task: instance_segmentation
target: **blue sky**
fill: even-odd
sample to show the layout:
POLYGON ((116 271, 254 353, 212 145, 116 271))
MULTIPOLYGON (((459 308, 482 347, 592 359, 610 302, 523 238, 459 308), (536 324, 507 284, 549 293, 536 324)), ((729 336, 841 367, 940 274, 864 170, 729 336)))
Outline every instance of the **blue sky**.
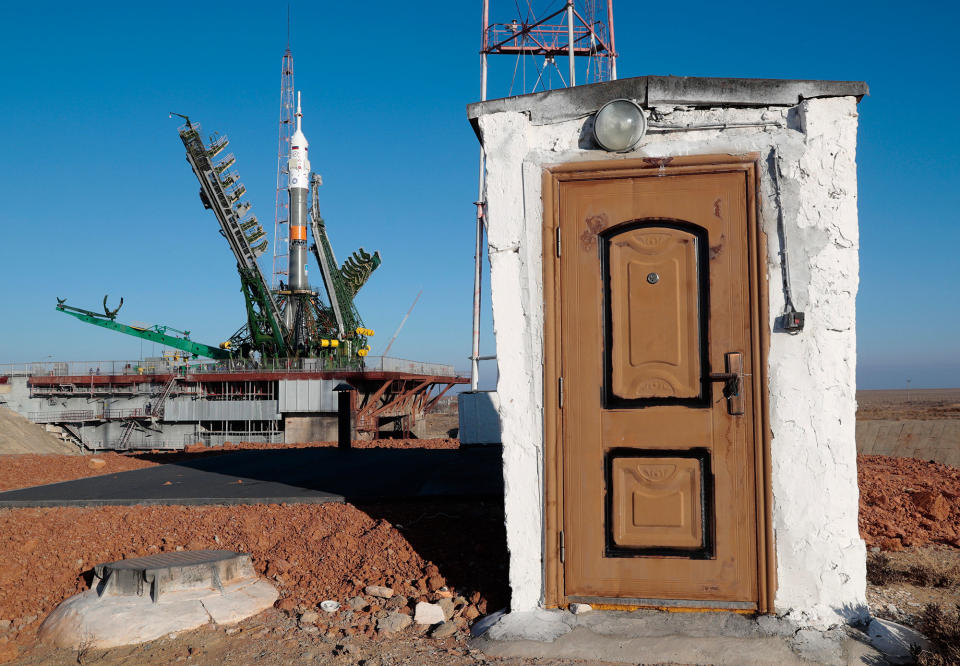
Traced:
MULTIPOLYGON (((0 361, 139 358, 139 341, 83 324, 54 311, 55 295, 96 310, 105 293, 126 299, 120 320, 167 324, 191 331, 193 339, 217 344, 243 324, 242 298, 233 260, 211 213, 203 209, 169 110, 188 114, 207 130, 227 133, 253 209, 272 236, 280 63, 286 37, 286 3, 123 3, 3 3, 0 13, 0 221, 4 240, 0 248, 0 361)), ((863 388, 960 385, 959 259, 960 149, 953 113, 959 107, 957 6, 931 3, 810 3, 763 6, 709 3, 675 6, 620 1, 615 5, 620 78, 647 74, 866 80, 872 92, 860 105, 859 164, 862 267, 858 313, 859 381, 863 388)), ((357 301, 366 324, 377 331, 372 353, 381 351, 421 287, 423 294, 390 355, 468 366, 477 144, 463 107, 478 98, 480 2, 394 4, 312 3, 293 1, 292 44, 313 168, 324 176, 320 204, 339 258, 360 246, 381 251, 384 261, 357 301)), ((502 56, 491 74, 490 97, 507 95, 514 61, 502 56)), ((493 0, 495 21, 515 18, 514 2, 493 0)), ((486 315, 483 354, 494 350, 486 315)))

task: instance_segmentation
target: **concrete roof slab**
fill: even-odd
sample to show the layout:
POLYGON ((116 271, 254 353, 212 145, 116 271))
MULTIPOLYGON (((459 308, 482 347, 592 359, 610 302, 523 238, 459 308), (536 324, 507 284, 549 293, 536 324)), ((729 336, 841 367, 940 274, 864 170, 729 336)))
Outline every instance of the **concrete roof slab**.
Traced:
POLYGON ((651 76, 641 76, 627 79, 584 85, 473 103, 467 106, 467 115, 476 132, 478 117, 499 112, 519 112, 528 114, 532 123, 536 125, 548 124, 582 117, 592 114, 606 102, 618 98, 633 99, 645 108, 670 105, 700 107, 751 107, 792 106, 806 99, 822 97, 855 97, 859 100, 870 92, 867 83, 860 81, 837 81, 651 76))

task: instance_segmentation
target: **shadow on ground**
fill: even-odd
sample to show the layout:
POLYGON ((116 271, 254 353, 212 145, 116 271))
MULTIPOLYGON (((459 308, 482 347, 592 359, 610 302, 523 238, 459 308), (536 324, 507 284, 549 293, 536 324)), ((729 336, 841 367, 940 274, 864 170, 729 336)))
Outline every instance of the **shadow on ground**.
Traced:
POLYGON ((376 448, 341 450, 332 447, 272 450, 242 450, 217 455, 205 454, 153 467, 0 493, 0 506, 85 506, 137 504, 222 504, 348 501, 355 503, 370 500, 438 497, 451 498, 502 498, 501 453, 495 448, 425 449, 376 448))
POLYGON ((508 554, 506 541, 502 496, 494 498, 479 498, 471 500, 433 500, 371 501, 354 503, 359 509, 376 519, 385 519, 393 525, 422 557, 433 562, 445 577, 448 585, 458 591, 475 590, 481 591, 489 606, 480 612, 490 612, 506 606, 509 600, 508 573, 508 554))

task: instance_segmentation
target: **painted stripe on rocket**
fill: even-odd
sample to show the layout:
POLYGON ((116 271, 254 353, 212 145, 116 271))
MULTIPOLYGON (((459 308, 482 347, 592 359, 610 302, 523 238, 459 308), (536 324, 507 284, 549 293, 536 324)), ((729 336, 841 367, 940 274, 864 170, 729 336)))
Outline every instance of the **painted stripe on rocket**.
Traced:
POLYGON ((290 240, 306 240, 306 226, 290 226, 290 240))

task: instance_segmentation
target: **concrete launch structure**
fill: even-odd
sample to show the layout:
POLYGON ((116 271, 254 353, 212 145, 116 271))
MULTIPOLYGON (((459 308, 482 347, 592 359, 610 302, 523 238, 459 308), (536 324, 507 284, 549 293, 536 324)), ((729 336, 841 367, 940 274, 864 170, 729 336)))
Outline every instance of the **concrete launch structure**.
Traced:
POLYGON ((365 368, 352 370, 327 370, 320 359, 284 360, 275 367, 260 367, 224 361, 177 363, 165 358, 123 361, 49 362, 0 365, 0 404, 90 450, 180 449, 192 443, 218 447, 226 442, 286 443, 337 440, 339 384, 346 382, 352 387, 352 421, 357 439, 369 439, 400 431, 427 437, 426 413, 443 406, 442 399, 454 386, 468 381, 448 365, 417 362, 379 356, 365 358, 365 368))

